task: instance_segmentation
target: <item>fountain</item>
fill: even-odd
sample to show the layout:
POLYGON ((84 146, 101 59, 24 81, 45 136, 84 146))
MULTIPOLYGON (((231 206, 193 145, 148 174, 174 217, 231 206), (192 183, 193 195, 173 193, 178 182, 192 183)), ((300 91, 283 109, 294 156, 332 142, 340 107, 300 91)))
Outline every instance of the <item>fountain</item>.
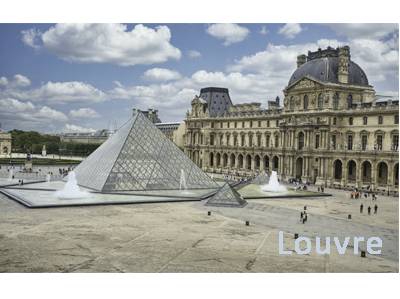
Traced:
POLYGON ((9 172, 9 176, 8 181, 12 181, 13 177, 13 171, 10 166, 9 172))
POLYGON ((55 195, 57 198, 64 199, 75 199, 86 198, 90 196, 90 193, 86 191, 81 191, 77 185, 77 181, 75 177, 75 174, 72 170, 68 175, 67 182, 65 185, 63 190, 57 191, 55 195))
POLYGON ((180 192, 182 192, 182 186, 184 190, 185 189, 187 188, 186 183, 185 174, 184 176, 184 171, 185 170, 181 169, 180 185, 180 192))
POLYGON ((270 183, 261 187, 263 191, 274 192, 283 192, 287 191, 286 187, 278 182, 277 176, 277 172, 276 171, 272 171, 269 182, 270 183))

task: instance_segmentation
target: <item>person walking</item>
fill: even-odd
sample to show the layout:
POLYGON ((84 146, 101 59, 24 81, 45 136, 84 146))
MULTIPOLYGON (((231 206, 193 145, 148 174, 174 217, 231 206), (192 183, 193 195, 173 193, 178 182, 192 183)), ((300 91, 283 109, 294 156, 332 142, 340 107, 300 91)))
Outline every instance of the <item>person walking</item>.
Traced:
POLYGON ((308 218, 308 213, 305 211, 304 212, 304 216, 306 222, 308 218))
POLYGON ((374 209, 374 213, 377 214, 378 207, 377 204, 375 204, 374 209))
POLYGON ((369 207, 368 205, 368 213, 370 216, 371 209, 370 205, 369 207))
POLYGON ((301 212, 300 216, 300 220, 302 223, 303 219, 303 215, 304 217, 303 212, 301 212))
POLYGON ((363 211, 363 204, 361 202, 360 209, 360 213, 364 212, 363 211))

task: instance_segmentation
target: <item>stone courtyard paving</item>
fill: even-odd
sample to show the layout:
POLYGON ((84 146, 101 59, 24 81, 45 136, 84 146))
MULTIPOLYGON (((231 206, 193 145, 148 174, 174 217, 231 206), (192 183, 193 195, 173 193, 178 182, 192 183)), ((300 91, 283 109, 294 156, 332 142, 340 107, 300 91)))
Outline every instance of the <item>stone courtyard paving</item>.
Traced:
MULTIPOLYGON (((375 203, 370 198, 364 202, 364 213, 359 213, 359 200, 345 199, 345 191, 327 189, 333 196, 308 198, 292 198, 248 200, 248 204, 243 208, 227 208, 204 206, 206 201, 193 202, 145 204, 36 209, 29 209, 0 194, 0 273, 53 273, 57 272, 74 273, 178 273, 342 273, 399 272, 398 255, 398 197, 380 196, 377 203, 379 207, 377 214, 367 215, 366 207, 375 203), (365 258, 353 253, 352 241, 354 236, 367 238, 371 236, 382 238, 382 253, 377 255, 366 254, 365 258), (311 239, 311 251, 307 254, 296 254, 294 234, 311 239), (317 254, 315 250, 315 236, 322 239, 321 251, 325 249, 325 237, 331 237, 330 255, 317 254), (340 255, 332 241, 336 235, 342 243, 345 237, 352 237, 345 254, 340 255), (279 231, 283 231, 283 249, 293 251, 290 255, 279 254, 279 231), (299 214, 305 205, 310 218, 304 225, 300 223, 299 214), (244 221, 251 221, 247 227, 244 221), (349 214, 353 216, 347 220, 349 214)), ((366 241, 360 243, 359 250, 366 250, 366 241)), ((300 250, 306 250, 306 241, 300 243, 300 250)))

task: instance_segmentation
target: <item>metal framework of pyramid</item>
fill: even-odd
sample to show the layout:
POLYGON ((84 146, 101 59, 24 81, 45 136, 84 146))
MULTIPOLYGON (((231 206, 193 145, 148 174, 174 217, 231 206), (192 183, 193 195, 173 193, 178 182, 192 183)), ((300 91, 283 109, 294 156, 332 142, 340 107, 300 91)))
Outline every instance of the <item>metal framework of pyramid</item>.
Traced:
POLYGON ((142 113, 138 113, 79 165, 74 170, 78 185, 105 193, 133 193, 138 191, 169 190, 180 190, 181 174, 183 169, 186 182, 186 189, 216 189, 220 187, 204 172, 180 149, 148 119, 142 113))
POLYGON ((268 184, 270 179, 266 171, 264 170, 263 170, 250 182, 253 184, 263 185, 268 184))
POLYGON ((234 207, 244 207, 247 203, 243 198, 229 183, 225 183, 220 189, 206 204, 207 205, 223 206, 234 207))

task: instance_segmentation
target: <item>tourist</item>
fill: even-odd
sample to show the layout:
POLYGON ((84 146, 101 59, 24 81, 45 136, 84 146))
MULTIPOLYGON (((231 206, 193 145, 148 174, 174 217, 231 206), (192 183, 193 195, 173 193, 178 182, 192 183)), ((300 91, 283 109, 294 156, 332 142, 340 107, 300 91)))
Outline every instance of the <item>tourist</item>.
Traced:
POLYGON ((378 194, 376 194, 375 197, 375 202, 377 200, 378 196, 378 194))
POLYGON ((320 187, 318 185, 318 192, 320 192, 320 187))
POLYGON ((306 222, 308 218, 308 213, 305 211, 304 212, 304 216, 306 222))
POLYGON ((303 212, 301 212, 300 216, 300 220, 302 223, 303 219, 303 212))
POLYGON ((368 205, 368 213, 370 216, 371 209, 370 205, 369 207, 368 205))
POLYGON ((354 193, 352 191, 350 198, 351 199, 353 199, 354 193))
POLYGON ((361 202, 360 209, 360 213, 364 212, 363 211, 363 204, 361 202))
POLYGON ((20 179, 18 185, 21 185, 21 181, 20 179))
POLYGON ((374 213, 377 214, 378 207, 377 204, 375 204, 374 209, 374 213))
POLYGON ((23 185, 23 178, 21 181, 21 185, 23 185))

